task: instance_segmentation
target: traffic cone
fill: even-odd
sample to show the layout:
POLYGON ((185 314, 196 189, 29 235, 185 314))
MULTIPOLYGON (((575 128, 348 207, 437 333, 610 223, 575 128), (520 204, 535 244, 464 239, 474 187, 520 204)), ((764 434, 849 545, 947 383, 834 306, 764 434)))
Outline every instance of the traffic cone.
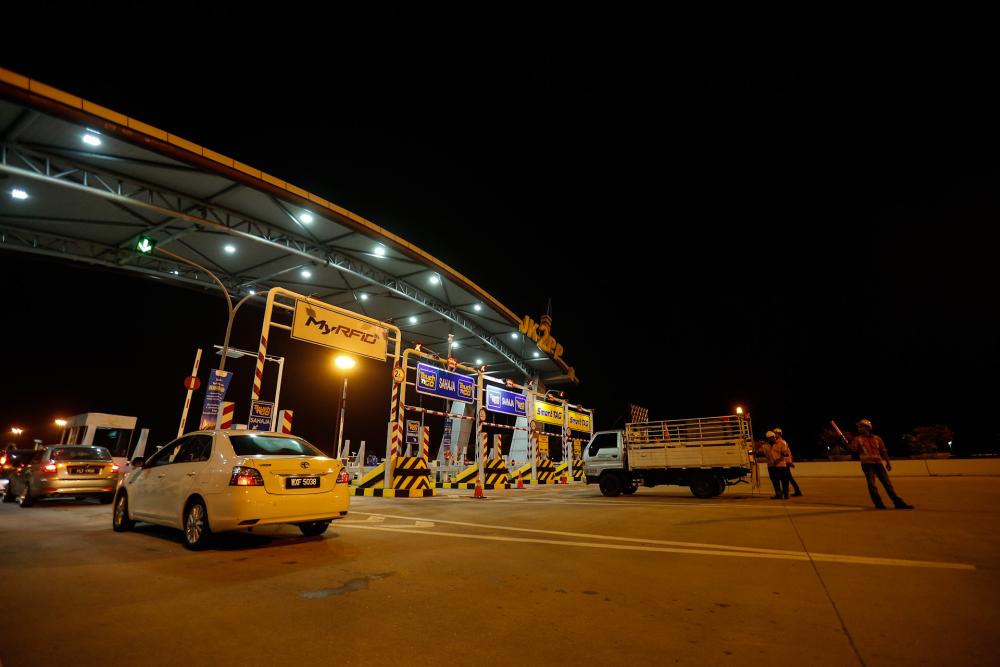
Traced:
POLYGON ((523 483, 521 471, 518 471, 518 474, 517 489, 524 489, 524 485, 523 483))
POLYGON ((564 471, 562 475, 561 482, 564 485, 568 483, 567 479, 567 475, 565 471, 564 471))
POLYGON ((475 490, 474 494, 474 498, 481 499, 485 499, 481 482, 481 478, 477 475, 475 490))

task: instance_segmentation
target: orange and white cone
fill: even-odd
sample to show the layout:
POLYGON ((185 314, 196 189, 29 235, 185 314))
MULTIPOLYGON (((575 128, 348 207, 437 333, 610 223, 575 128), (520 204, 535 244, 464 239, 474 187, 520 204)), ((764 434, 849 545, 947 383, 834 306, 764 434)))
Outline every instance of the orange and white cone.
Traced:
POLYGON ((522 475, 520 471, 518 471, 517 489, 523 489, 525 488, 523 482, 522 475))
POLYGON ((561 483, 565 485, 566 484, 568 483, 567 479, 567 475, 565 471, 563 471, 561 479, 561 483))
POLYGON ((481 478, 477 476, 475 490, 474 494, 474 498, 480 499, 484 499, 485 497, 483 492, 483 488, 481 482, 481 478))

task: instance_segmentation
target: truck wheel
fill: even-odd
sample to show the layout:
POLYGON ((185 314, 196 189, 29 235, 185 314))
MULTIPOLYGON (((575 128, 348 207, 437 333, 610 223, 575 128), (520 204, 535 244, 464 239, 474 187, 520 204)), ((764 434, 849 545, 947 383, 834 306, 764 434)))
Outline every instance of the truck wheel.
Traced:
POLYGON ((626 495, 632 495, 637 492, 638 488, 639 488, 637 484, 633 482, 629 482, 631 483, 626 484, 622 491, 626 495))
POLYGON ((727 487, 726 480, 722 477, 716 477, 714 481, 715 481, 717 489, 713 495, 716 496, 722 495, 725 491, 727 487))
POLYGON ((622 493, 623 485, 621 478, 615 474, 603 474, 599 481, 599 487, 603 495, 607 497, 617 497, 622 493))
POLYGON ((690 490, 695 497, 703 499, 708 499, 717 494, 717 484, 715 478, 708 476, 699 476, 690 481, 690 490))

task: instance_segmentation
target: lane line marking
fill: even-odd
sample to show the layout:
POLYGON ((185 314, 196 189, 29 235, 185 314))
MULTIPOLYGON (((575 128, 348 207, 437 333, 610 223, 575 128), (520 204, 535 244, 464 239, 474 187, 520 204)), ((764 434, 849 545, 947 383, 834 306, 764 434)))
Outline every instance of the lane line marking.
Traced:
MULTIPOLYGON (((786 560, 809 562, 811 555, 800 552, 776 553, 761 551, 731 551, 707 549, 662 547, 555 540, 487 535, 480 535, 418 530, 358 524, 350 524, 343 527, 357 529, 428 536, 451 537, 484 541, 540 544, 610 550, 734 557, 786 560)), ((811 554, 812 560, 836 563, 860 564, 974 571, 975 567, 967 564, 848 556, 841 556, 821 554, 811 554)))

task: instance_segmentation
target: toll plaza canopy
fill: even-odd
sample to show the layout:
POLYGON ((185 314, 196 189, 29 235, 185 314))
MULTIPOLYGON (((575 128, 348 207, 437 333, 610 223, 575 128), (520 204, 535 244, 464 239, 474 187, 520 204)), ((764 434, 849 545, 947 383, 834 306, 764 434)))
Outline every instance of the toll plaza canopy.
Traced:
POLYGON ((236 297, 280 286, 399 326, 407 342, 419 341, 444 356, 450 332, 458 345, 453 355, 468 365, 488 364, 491 375, 510 378, 537 377, 550 384, 577 380, 561 357, 561 347, 553 353, 518 331, 521 319, 471 280, 409 242, 347 210, 269 174, 137 120, 0 67, 0 175, 0 248, 142 273, 192 287, 219 290, 206 274, 154 251, 150 256, 135 252, 139 237, 148 236, 161 248, 194 261, 215 273, 236 297))

